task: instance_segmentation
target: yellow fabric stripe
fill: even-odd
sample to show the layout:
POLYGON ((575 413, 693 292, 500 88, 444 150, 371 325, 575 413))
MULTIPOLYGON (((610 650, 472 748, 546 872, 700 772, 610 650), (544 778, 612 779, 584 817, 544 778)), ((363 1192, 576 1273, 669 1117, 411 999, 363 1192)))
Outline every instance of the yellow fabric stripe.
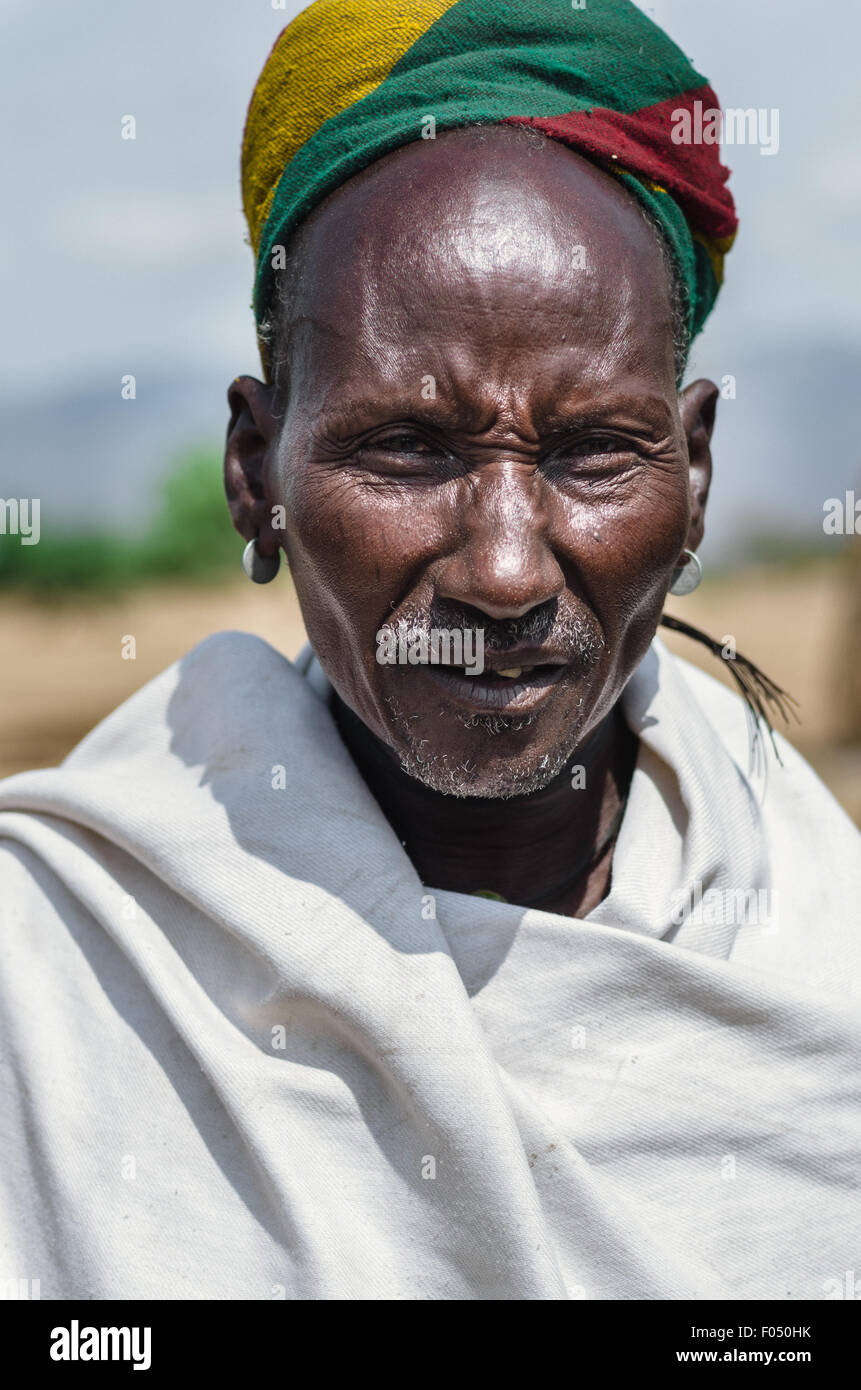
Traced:
POLYGON ((278 181, 295 153, 325 121, 367 96, 382 84, 400 57, 459 0, 316 0, 281 33, 259 78, 249 108, 243 143, 243 201, 255 256, 278 181))
POLYGON ((710 237, 698 231, 692 231, 693 238, 704 246, 708 254, 718 285, 722 285, 724 273, 724 258, 731 248, 736 237, 736 233, 720 238, 710 237))

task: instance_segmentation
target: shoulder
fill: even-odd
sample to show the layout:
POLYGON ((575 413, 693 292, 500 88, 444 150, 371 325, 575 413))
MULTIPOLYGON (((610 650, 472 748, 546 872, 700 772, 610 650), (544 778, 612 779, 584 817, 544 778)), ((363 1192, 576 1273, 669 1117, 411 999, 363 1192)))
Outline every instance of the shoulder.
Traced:
POLYGON ((735 763, 756 788, 761 805, 796 815, 805 820, 824 815, 837 828, 848 831, 852 839, 861 846, 861 837, 851 821, 814 770, 783 733, 775 727, 772 740, 765 728, 761 728, 759 757, 753 760, 751 736, 753 725, 743 698, 723 683, 685 660, 665 652, 693 698, 735 763))
POLYGON ((61 816, 102 828, 110 815, 119 813, 119 806, 149 808, 154 820, 169 804, 181 805, 217 775, 229 776, 236 784, 253 776, 254 769, 272 762, 271 745, 291 722, 308 727, 320 702, 291 662, 262 639, 237 630, 212 634, 139 689, 95 726, 57 767, 21 772, 0 782, 0 839, 8 822, 2 813, 27 812, 61 816))
POLYGON ((774 732, 774 748, 765 730, 757 769, 751 769, 750 724, 742 698, 717 680, 682 659, 671 655, 676 672, 750 787, 756 802, 767 851, 776 926, 769 934, 741 931, 732 956, 813 984, 855 992, 861 989, 861 916, 857 907, 861 894, 861 834, 807 761, 779 731, 774 732))
POLYGON ((261 638, 247 632, 227 630, 210 635, 140 688, 99 723, 69 754, 62 765, 66 768, 154 752, 184 738, 203 743, 227 742, 229 729, 237 730, 274 697, 272 692, 292 682, 301 683, 290 661, 261 638))

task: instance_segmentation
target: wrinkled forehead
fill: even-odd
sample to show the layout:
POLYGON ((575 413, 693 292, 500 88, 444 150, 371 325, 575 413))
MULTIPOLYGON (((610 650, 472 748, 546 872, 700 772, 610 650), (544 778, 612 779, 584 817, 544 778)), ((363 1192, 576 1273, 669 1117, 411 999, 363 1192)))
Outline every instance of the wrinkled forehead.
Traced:
POLYGON ((556 142, 526 140, 518 131, 460 132, 403 147, 345 185, 314 214, 302 238, 299 274, 291 307, 291 358, 345 375, 378 371, 391 374, 454 355, 466 368, 490 370, 501 353, 509 361, 520 352, 564 351, 582 359, 582 369, 606 370, 608 356, 622 372, 647 361, 653 374, 674 379, 672 301, 666 268, 655 233, 632 196, 611 177, 556 142))

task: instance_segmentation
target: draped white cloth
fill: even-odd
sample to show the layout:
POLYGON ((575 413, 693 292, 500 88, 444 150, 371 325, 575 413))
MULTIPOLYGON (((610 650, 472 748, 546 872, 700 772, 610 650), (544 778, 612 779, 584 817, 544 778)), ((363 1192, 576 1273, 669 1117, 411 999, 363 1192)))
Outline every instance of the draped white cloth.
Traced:
POLYGON ((607 899, 583 921, 424 887, 341 742, 326 704, 326 681, 309 652, 295 666, 254 636, 224 632, 207 640, 114 712, 60 766, 0 782, 0 1279, 39 1280, 42 1298, 307 1299, 828 1298, 860 1264, 857 1191, 861 1104, 859 1003, 861 838, 826 790, 785 741, 765 792, 747 777, 747 726, 739 700, 655 643, 624 694, 625 715, 642 742, 607 899))

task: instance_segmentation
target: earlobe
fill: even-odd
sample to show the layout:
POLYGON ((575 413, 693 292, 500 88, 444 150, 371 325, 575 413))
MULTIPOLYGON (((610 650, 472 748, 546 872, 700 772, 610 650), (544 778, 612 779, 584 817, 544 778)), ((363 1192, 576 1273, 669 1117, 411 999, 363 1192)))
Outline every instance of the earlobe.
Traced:
POLYGON ((259 552, 265 556, 273 554, 281 543, 272 526, 271 507, 266 495, 265 466, 268 448, 277 436, 278 423, 274 410, 273 389, 251 377, 241 375, 232 382, 227 393, 231 412, 227 430, 224 461, 225 490, 234 527, 247 541, 257 537, 259 552))
POLYGON ((715 384, 700 378, 683 389, 679 397, 680 416, 686 437, 689 461, 689 481, 691 508, 690 525, 686 546, 693 551, 697 550, 702 541, 704 533, 705 515, 712 475, 711 443, 719 390, 715 384))

